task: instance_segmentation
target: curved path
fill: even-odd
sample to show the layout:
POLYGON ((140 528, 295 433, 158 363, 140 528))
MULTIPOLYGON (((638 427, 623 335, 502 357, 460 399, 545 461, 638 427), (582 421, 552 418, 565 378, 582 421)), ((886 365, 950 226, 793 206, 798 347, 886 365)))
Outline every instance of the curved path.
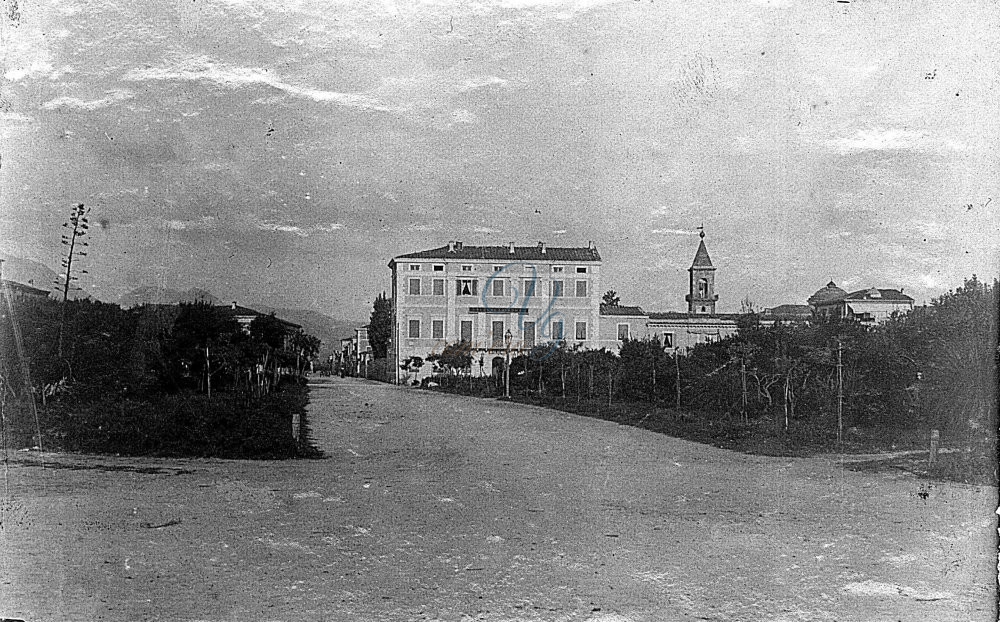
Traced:
POLYGON ((314 379, 310 409, 313 440, 327 454, 325 459, 277 462, 127 459, 49 455, 45 469, 25 453, 8 467, 0 533, 0 616, 30 620, 376 620, 747 621, 993 621, 995 490, 846 471, 828 461, 747 456, 605 422, 521 405, 430 393, 357 379, 314 379))

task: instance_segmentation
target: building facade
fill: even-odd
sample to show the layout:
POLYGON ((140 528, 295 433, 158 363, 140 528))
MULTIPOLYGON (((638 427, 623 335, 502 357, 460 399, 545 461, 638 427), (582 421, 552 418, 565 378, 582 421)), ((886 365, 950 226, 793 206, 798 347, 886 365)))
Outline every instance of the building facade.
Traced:
MULTIPOLYGON (((397 382, 404 376, 405 361, 423 360, 450 344, 463 343, 471 352, 475 372, 489 375, 501 368, 509 351, 511 357, 550 342, 564 342, 586 348, 600 347, 600 254, 592 243, 585 247, 548 247, 544 242, 534 246, 466 246, 457 241, 440 248, 399 256, 390 261, 393 321, 393 327, 388 356, 396 371, 397 382)), ((428 369, 416 369, 413 377, 427 373, 428 369)))

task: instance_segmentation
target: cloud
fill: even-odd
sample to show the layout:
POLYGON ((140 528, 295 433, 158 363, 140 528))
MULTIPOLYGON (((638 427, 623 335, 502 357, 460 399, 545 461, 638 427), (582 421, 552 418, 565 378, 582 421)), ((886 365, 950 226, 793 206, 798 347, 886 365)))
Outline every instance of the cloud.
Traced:
POLYGON ((491 234, 492 233, 497 233, 501 232, 497 229, 482 226, 478 226, 474 228, 474 232, 479 233, 491 234))
POLYGON ((42 104, 41 108, 46 110, 67 109, 71 109, 91 111, 107 107, 134 97, 134 92, 127 90, 114 90, 110 91, 106 91, 106 97, 100 99, 88 101, 73 97, 64 96, 53 99, 42 104))
POLYGON ((323 103, 332 103, 344 106, 396 113, 402 109, 391 107, 364 93, 347 93, 320 90, 291 84, 284 81, 275 72, 262 68, 233 66, 217 62, 206 56, 199 56, 185 59, 169 65, 130 70, 121 79, 125 81, 184 81, 212 83, 232 89, 250 86, 268 86, 292 96, 323 103))
POLYGON ((6 123, 33 123, 37 121, 32 117, 12 112, 0 112, 0 121, 4 121, 6 123))
POLYGON ((509 81, 495 76, 486 76, 488 77, 472 78, 467 79, 455 86, 455 90, 460 93, 464 93, 485 87, 494 86, 507 86, 509 81))
POLYGON ((650 233, 661 235, 698 235, 700 231, 694 230, 670 229, 651 229, 650 233))
POLYGON ((923 133, 901 129, 886 129, 877 128, 873 129, 858 129, 853 136, 837 138, 826 141, 826 145, 842 151, 863 151, 912 149, 917 148, 920 142, 927 136, 923 133))
POLYGON ((313 233, 323 232, 327 233, 339 230, 344 228, 343 223, 331 223, 327 225, 316 225, 304 228, 294 225, 283 224, 267 222, 261 222, 256 225, 258 229, 269 231, 275 231, 291 233, 300 237, 307 237, 313 233))
POLYGON ((5 72, 4 78, 12 83, 27 78, 37 77, 50 74, 53 70, 53 66, 48 61, 35 59, 28 64, 15 67, 5 72))
POLYGON ((205 230, 214 229, 216 225, 214 217, 207 216, 197 220, 170 220, 164 221, 164 226, 168 229, 176 231, 193 230, 205 230))

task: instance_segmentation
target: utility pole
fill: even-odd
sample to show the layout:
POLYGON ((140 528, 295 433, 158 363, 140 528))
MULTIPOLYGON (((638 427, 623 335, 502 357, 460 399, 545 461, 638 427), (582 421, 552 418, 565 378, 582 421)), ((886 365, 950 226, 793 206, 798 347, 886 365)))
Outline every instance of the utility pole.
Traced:
POLYGON ((749 423, 747 405, 748 407, 746 376, 746 361, 745 357, 741 357, 741 373, 742 395, 742 416, 744 423, 749 423))
POLYGON ((842 343, 838 338, 837 345, 837 381, 838 385, 837 402, 838 431, 837 436, 838 445, 842 444, 843 436, 843 386, 842 343))
POLYGON ((675 350, 674 355, 676 378, 675 387, 676 391, 676 406, 677 416, 680 416, 681 404, 681 378, 679 364, 679 352, 675 350))

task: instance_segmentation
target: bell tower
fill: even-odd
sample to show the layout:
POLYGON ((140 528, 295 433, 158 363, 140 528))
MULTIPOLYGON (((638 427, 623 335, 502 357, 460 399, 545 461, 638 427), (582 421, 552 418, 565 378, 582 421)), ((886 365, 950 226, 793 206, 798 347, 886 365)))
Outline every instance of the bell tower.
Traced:
POLYGON ((714 285, 715 267, 713 266, 704 242, 705 234, 703 228, 699 226, 701 239, 689 273, 690 277, 689 292, 686 297, 688 304, 688 313, 694 315, 714 315, 718 296, 715 292, 714 285))

